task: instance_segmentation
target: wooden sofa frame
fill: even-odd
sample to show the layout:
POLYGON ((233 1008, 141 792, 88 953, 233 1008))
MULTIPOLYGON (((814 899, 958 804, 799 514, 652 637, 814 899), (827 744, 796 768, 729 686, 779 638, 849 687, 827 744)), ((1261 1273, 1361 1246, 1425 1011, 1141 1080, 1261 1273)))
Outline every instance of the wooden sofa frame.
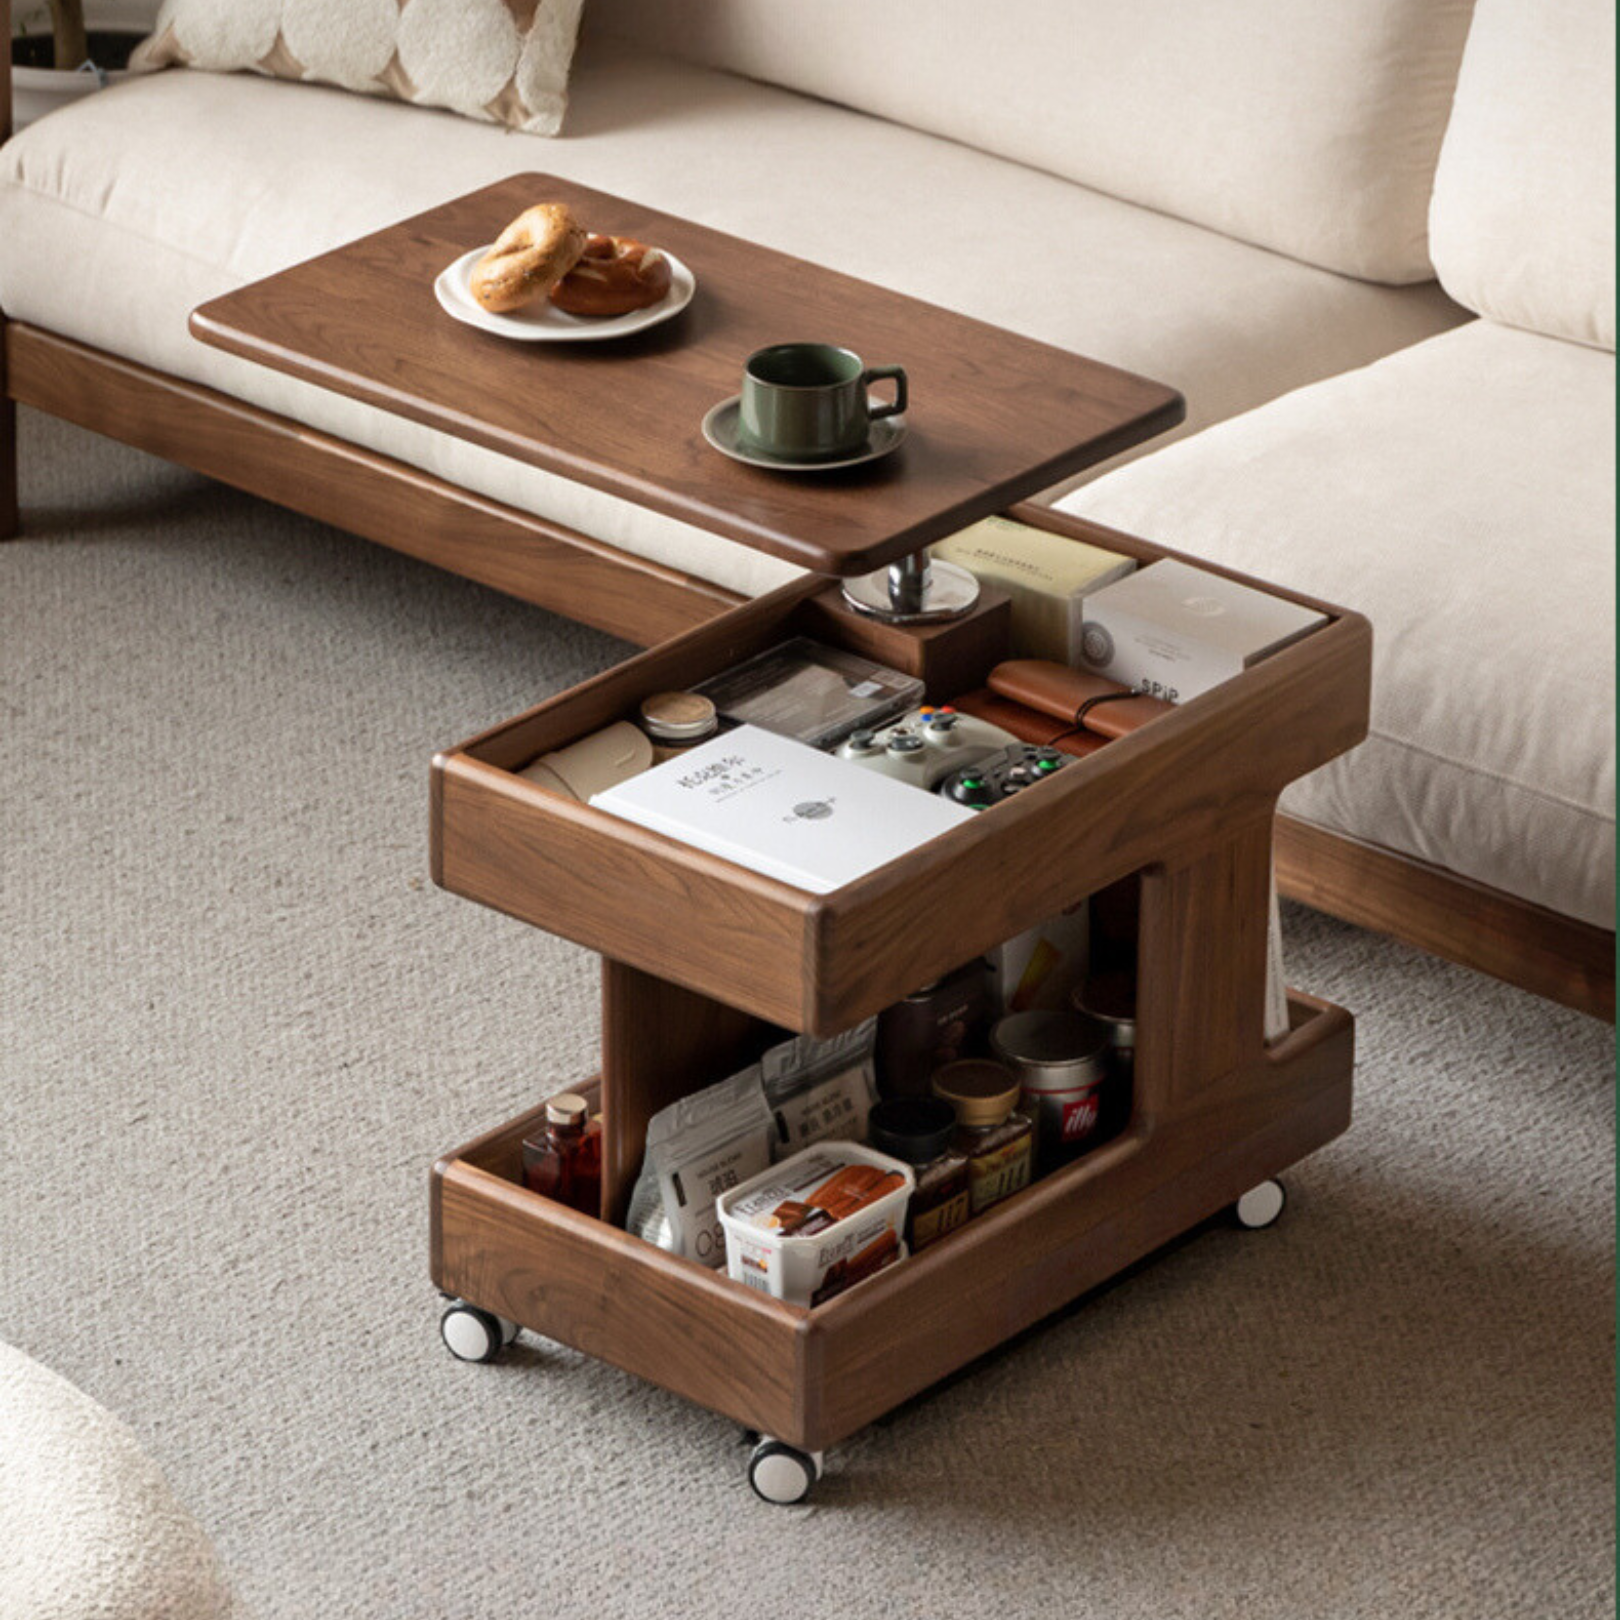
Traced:
MULTIPOLYGON (((16 406, 19 402, 146 451, 346 531, 384 544, 534 604, 649 647, 735 606, 742 598, 700 579, 651 562, 219 393, 7 318, 0 311, 0 540, 19 533, 16 406)), ((1405 856, 1280 817, 1275 855, 1282 891, 1308 905, 1609 1021, 1614 1019, 1615 935, 1405 856)), ((0 62, 0 142, 11 133, 11 70, 8 50, 0 62)), ((0 23, 10 36, 10 0, 0 0, 0 23)))

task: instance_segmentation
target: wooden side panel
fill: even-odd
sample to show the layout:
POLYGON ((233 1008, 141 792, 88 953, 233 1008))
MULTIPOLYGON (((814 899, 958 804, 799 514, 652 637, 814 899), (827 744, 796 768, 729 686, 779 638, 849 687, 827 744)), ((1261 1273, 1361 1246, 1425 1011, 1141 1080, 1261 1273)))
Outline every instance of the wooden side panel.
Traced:
POLYGON ((1270 814, 1253 820, 1205 854, 1171 870, 1157 865, 1144 871, 1142 883, 1136 1081, 1139 1107, 1155 1116, 1260 1055, 1264 1044, 1264 1011, 1271 846, 1270 814))
POLYGON ((807 1428, 812 1446, 830 1446, 1161 1246, 1342 1132, 1349 1124, 1354 1031, 1348 1013, 1324 1010, 1237 1077, 1205 1094, 1171 1120, 1143 1128, 1037 1184, 922 1255, 810 1314, 807 1428))
POLYGON ((1277 824, 1277 870, 1282 892, 1307 904, 1612 1023, 1615 1017, 1615 934, 1566 917, 1405 856, 1360 843, 1284 817, 1277 824))
POLYGON ((603 1219, 621 1225, 643 1156, 647 1125, 652 1115, 675 1100, 733 1073, 754 1060, 779 1030, 734 1008, 618 962, 603 959, 602 1103, 604 1132, 603 1219))
POLYGON ((1079 897, 1152 865, 1178 866, 1227 840, 1231 830, 1269 817, 1282 786, 1362 739, 1367 724, 1369 626, 1351 614, 1222 686, 1061 772, 1039 789, 997 806, 890 866, 826 898, 817 914, 806 1026, 822 1034, 845 1028, 981 950, 986 950, 1079 897))
POLYGON ((623 821, 614 821, 612 840, 603 837, 597 825, 615 819, 566 799, 541 793, 523 780, 458 753, 437 762, 435 878, 445 887, 650 973, 665 975, 775 1023, 799 1027, 806 916, 815 898, 623 821), (536 814, 535 800, 548 800, 543 817, 536 814))
POLYGON ((13 323, 5 328, 11 397, 310 516, 582 622, 646 645, 664 640, 735 606, 740 598, 704 581, 646 561, 278 416, 29 326, 13 323))
POLYGON ((435 1166, 432 1184, 436 1241, 432 1272, 436 1286, 751 1426, 788 1438, 802 1434, 802 1348, 803 1314, 513 1184, 454 1157, 435 1166))

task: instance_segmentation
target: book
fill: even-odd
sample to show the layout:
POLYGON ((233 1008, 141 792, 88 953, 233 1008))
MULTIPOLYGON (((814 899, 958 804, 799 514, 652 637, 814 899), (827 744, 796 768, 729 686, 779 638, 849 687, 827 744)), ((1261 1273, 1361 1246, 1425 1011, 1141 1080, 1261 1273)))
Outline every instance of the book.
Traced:
POLYGON ((930 555, 968 569, 979 581, 999 588, 1010 597, 1009 656, 1047 659, 1075 666, 1079 658, 1086 595, 1130 574, 1137 567, 1133 558, 1001 516, 990 516, 933 545, 930 555))
POLYGON ((590 805, 813 893, 831 893, 975 816, 976 811, 757 726, 743 725, 591 797, 590 805))
POLYGON ((1246 668, 1326 622, 1325 614, 1174 559, 1161 559, 1088 597, 1081 641, 1081 667, 1171 703, 1184 702, 1238 675, 1246 668))

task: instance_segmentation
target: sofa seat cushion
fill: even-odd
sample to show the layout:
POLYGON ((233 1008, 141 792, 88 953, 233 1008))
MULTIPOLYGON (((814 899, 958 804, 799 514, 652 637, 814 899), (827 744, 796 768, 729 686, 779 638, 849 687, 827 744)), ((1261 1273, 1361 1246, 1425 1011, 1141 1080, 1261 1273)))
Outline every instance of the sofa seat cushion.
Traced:
POLYGON ((1478 321, 1353 373, 1310 387, 1102 478, 1062 502, 1065 509, 1363 611, 1374 624, 1374 680, 1369 741, 1287 790, 1282 809, 1307 821, 1406 854, 1589 923, 1614 926, 1614 357, 1591 349, 1478 321))
POLYGON ((1348 280, 937 138, 736 77, 600 41, 576 62, 567 136, 544 143, 432 111, 279 80, 175 71, 123 84, 40 121, 0 151, 0 307, 17 317, 258 404, 605 541, 750 594, 791 577, 789 566, 567 481, 205 347, 187 334, 187 313, 201 302, 383 225, 508 175, 543 167, 1154 377, 1183 390, 1195 425, 1220 419, 1303 383, 1412 343, 1465 317, 1432 286, 1396 290, 1348 280), (985 235, 1008 244, 1004 273, 986 266, 985 235))

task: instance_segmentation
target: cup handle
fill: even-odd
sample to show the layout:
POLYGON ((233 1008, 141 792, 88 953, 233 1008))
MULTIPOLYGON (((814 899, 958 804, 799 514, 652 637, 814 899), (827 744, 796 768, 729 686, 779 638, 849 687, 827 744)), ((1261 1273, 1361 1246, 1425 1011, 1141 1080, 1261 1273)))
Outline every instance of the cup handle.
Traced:
POLYGON ((883 379, 892 379, 896 385, 896 400, 891 404, 869 408, 869 419, 873 421, 904 413, 908 402, 907 378, 904 369, 898 366, 876 366, 863 371, 861 385, 864 391, 872 382, 883 379))

